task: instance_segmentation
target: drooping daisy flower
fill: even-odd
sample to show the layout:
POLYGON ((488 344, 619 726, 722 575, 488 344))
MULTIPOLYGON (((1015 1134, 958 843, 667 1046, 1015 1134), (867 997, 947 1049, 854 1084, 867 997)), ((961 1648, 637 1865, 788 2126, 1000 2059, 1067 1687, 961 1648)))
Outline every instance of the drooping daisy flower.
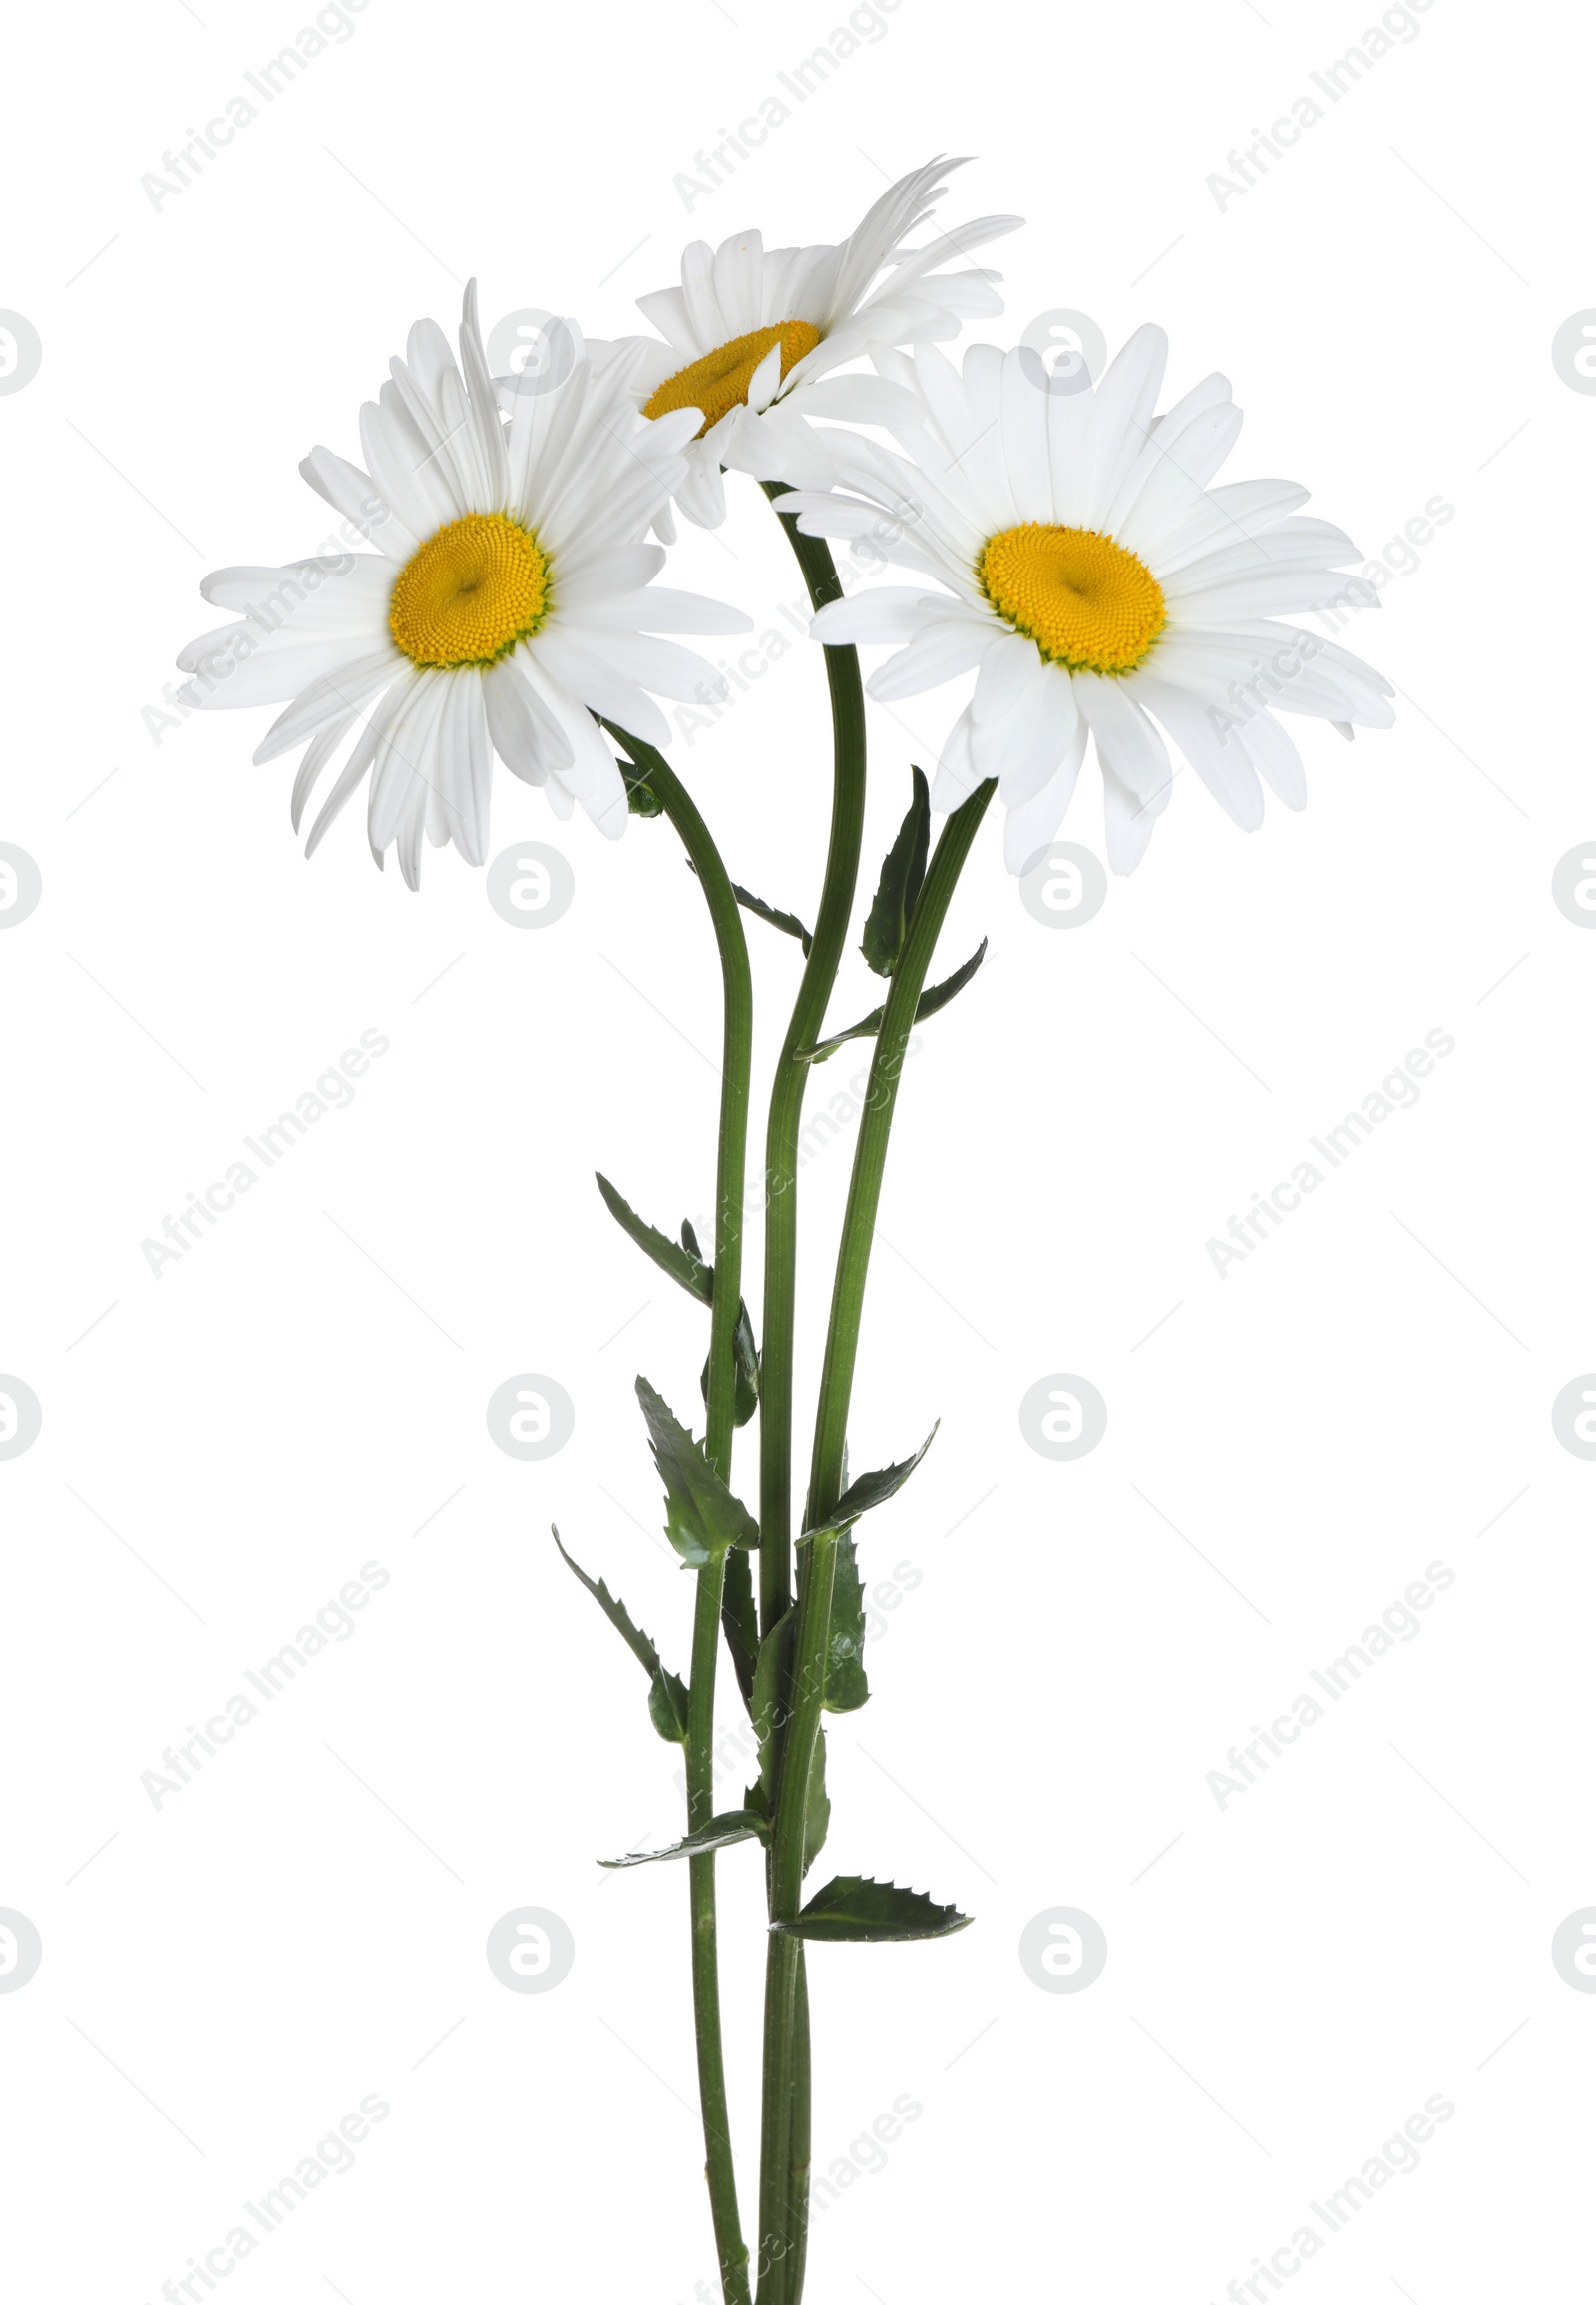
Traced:
POLYGON ((879 700, 900 700, 976 670, 974 696, 945 741, 933 801, 948 810, 991 776, 1006 809, 1005 860, 1016 874, 1034 862, 1062 823, 1090 733, 1103 776, 1107 857, 1121 875, 1139 863, 1173 782, 1166 735, 1238 825, 1255 830, 1265 810, 1260 777, 1293 809, 1307 802, 1302 761, 1276 713, 1325 718, 1343 729, 1391 724, 1390 683, 1332 641, 1276 619, 1324 605, 1339 589, 1333 571, 1360 558, 1340 530, 1297 513, 1309 492, 1277 479, 1210 486, 1242 424, 1224 377, 1208 377, 1161 417, 1153 415, 1168 349, 1162 330, 1144 326, 1091 390, 1054 391, 1035 353, 971 346, 961 375, 939 351, 879 356, 875 367, 896 391, 861 403, 856 413, 893 431, 904 455, 839 429, 826 436, 845 495, 801 492, 782 500, 811 534, 876 537, 885 555, 945 586, 882 587, 821 609, 811 628, 817 640, 907 643, 868 682, 879 700))
POLYGON ((394 843, 406 882, 417 887, 422 839, 454 844, 473 865, 487 856, 493 753, 567 818, 578 801, 607 836, 624 831, 628 804, 619 768, 592 713, 600 712, 652 744, 669 743, 667 722, 646 690, 685 700, 720 682, 707 661, 654 634, 750 630, 748 616, 696 595, 652 586, 666 555, 642 539, 686 469, 680 451, 696 430, 691 410, 649 426, 614 376, 598 376, 581 346, 568 374, 537 394, 509 393, 507 425, 486 367, 472 282, 466 293, 459 366, 436 323, 421 321, 360 426, 366 472, 318 446, 301 473, 379 552, 218 571, 200 586, 205 598, 244 619, 200 637, 181 653, 187 703, 213 709, 291 700, 253 755, 258 763, 307 745, 291 798, 295 831, 313 785, 351 731, 355 743, 308 836, 307 855, 369 773, 369 842, 378 864, 394 843))
POLYGON ((680 284, 640 297, 638 307, 664 338, 628 337, 593 350, 623 374, 644 414, 655 421, 684 408, 699 412, 700 433, 688 451, 688 481, 674 493, 684 513, 702 526, 717 526, 725 515, 722 466, 767 479, 825 488, 832 477, 822 441, 807 428, 806 416, 827 413, 821 380, 844 364, 876 351, 951 338, 966 319, 1001 312, 992 270, 941 268, 1020 224, 1018 216, 990 216, 936 233, 918 249, 904 245, 946 192, 945 177, 964 162, 938 159, 891 186, 844 243, 765 251, 759 231, 739 232, 713 251, 705 241, 691 244, 683 253, 680 284))

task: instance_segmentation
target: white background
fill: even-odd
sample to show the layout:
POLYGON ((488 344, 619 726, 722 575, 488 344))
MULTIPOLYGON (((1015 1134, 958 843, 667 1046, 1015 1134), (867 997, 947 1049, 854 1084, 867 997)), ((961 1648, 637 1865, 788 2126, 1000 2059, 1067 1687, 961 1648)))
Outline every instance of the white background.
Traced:
MULTIPOLYGON (((9 247, 0 300, 38 328, 42 369, 0 407, 8 682, 0 834, 39 862, 44 901, 1 945, 8 1122, 0 1364, 40 1396, 42 1437, 1 1469, 6 1789, 0 1897, 42 1933, 39 1975, 0 2004, 8 2292, 149 2305, 371 2092, 390 2115, 222 2287, 244 2301, 577 2297, 683 2304, 714 2270, 694 2121, 683 1875, 600 1875, 593 1859, 674 1835, 676 1757, 648 1729, 642 1678, 552 1551, 550 1519, 684 1666, 691 1591, 664 1549, 632 1376, 692 1408, 705 1324, 603 1217, 596 1165, 664 1225, 710 1206, 717 984, 707 933, 667 828, 635 823, 618 851, 502 777, 494 837, 562 846, 578 895, 558 926, 516 934, 453 852, 428 855, 420 899, 373 869, 354 811, 307 868, 286 825, 290 764, 250 767, 263 712, 148 727, 210 567, 315 552, 330 520, 294 471, 315 440, 355 454, 356 415, 416 315, 547 306, 612 335, 693 237, 839 238, 893 177, 942 148, 975 153, 943 214, 1013 208, 1003 340, 1054 306, 1171 330, 1170 395, 1220 366, 1250 415, 1226 478, 1288 473, 1375 555, 1437 495, 1455 514, 1345 637, 1398 684, 1398 725, 1355 745, 1303 721, 1312 805, 1243 839, 1186 776, 1141 871, 1073 934, 1028 916, 986 828, 941 956, 991 958, 909 1066, 867 1315, 852 1456, 882 1463, 944 1420, 925 1470, 862 1537, 867 1575, 920 1574, 871 1650, 872 1706, 831 1729, 832 1868, 914 1882, 978 1915, 948 1944, 815 1953, 816 2163, 827 2167, 906 2092, 923 2114, 817 2218, 809 2288, 819 2305, 998 2294, 1209 2305, 1439 2093, 1455 2114, 1286 2286, 1319 2302, 1583 2293, 1595 2005, 1553 1971, 1552 1929, 1596 1897, 1588 1780, 1592 1467, 1557 1445, 1549 1404, 1591 1364, 1590 984, 1596 945, 1551 904, 1554 863, 1593 832, 1586 725, 1591 429, 1596 409, 1553 370, 1553 333, 1596 298, 1588 248, 1588 42, 1578 19, 1437 0, 1260 182, 1220 206, 1206 181, 1379 17, 1359 6, 1229 0, 1106 11, 908 0, 690 215, 674 180, 847 16, 823 4, 567 11, 377 0, 193 183, 155 208, 139 181, 301 29, 287 1, 162 0, 21 19, 2 164, 9 247), (370 1027, 392 1042, 358 1090, 158 1280, 139 1246, 370 1027), (298 1681, 158 1811, 140 1780, 370 1560, 390 1582, 298 1681), (1205 1780, 1435 1560, 1455 1581, 1324 1721, 1223 1810, 1205 1780), (1205 1246, 1435 1029, 1455 1051, 1264 1245, 1220 1276, 1205 1246), (577 1404, 571 1445, 530 1466, 491 1445, 486 1398, 520 1370, 554 1375, 577 1404), (1017 1401, 1049 1372, 1086 1374, 1109 1404, 1103 1444, 1067 1465, 1024 1445, 1017 1401), (578 1957, 556 1992, 511 1995, 483 1958, 492 1922, 522 1904, 564 1916, 578 1957), (1018 1965, 1021 1927, 1056 1905, 1100 1921, 1109 1963, 1083 1994, 1040 1993, 1018 1965)), ((677 759, 746 883, 812 911, 829 774, 821 666, 803 642, 677 759)), ((690 533, 670 574, 775 623, 798 578, 751 483, 718 540, 690 533)), ((754 1856, 721 1859, 732 2095, 752 2202, 761 1919, 754 1856)), ((876 715, 868 874, 959 702, 951 693, 876 715)), ((804 1405, 851 1129, 805 1170, 804 1405)), ((797 951, 753 923, 765 1084, 797 951)), ((1092 774, 1064 831, 1101 852, 1092 774)), ((876 997, 851 955, 834 1017, 876 997)))

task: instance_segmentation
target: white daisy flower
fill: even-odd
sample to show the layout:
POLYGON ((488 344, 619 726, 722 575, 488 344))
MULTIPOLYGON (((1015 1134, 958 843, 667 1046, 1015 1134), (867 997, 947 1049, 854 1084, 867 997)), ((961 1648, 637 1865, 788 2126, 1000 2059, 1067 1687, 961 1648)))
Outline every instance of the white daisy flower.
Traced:
POLYGON ((473 282, 466 292, 459 365, 436 323, 418 322, 378 399, 360 411, 365 472, 320 446, 300 466, 305 479, 381 551, 218 572, 203 581, 203 596, 244 619, 200 637, 181 653, 187 703, 213 709, 291 700, 253 755, 258 763, 307 745, 291 797, 294 830, 318 776, 353 730, 356 741, 308 836, 308 855, 369 772, 368 839, 379 866, 392 843, 409 886, 417 887, 423 834, 480 866, 487 857, 493 753, 523 781, 542 786, 558 817, 580 803, 604 834, 618 839, 627 821, 626 787, 595 712, 661 747, 671 732, 648 691, 686 700, 719 682, 713 666, 656 633, 747 631, 747 615, 694 594, 652 586, 666 555, 642 539, 686 469, 680 452, 696 431, 692 410, 651 425, 641 420, 617 378, 598 375, 573 332, 577 356, 565 377, 538 394, 508 393, 506 424, 485 362, 473 282))
POLYGON ((983 217, 934 235, 919 249, 903 244, 946 193, 945 177, 964 161, 937 159, 891 186, 844 243, 765 251, 759 231, 739 232, 714 251, 705 241, 691 244, 683 253, 680 284, 640 297, 638 307, 664 338, 628 337, 594 349, 595 357, 621 369, 643 414, 654 420, 688 407, 700 413, 700 433, 687 452, 688 478, 674 493, 685 515, 702 526, 717 526, 726 515, 721 467, 813 487, 830 485, 824 447, 803 419, 828 412, 821 380, 843 364, 879 350, 952 338, 967 318, 995 316, 1003 309, 993 284, 1001 276, 986 269, 946 270, 945 265, 1021 224, 1017 216, 983 217))
POLYGON ((799 492, 782 499, 809 534, 876 537, 884 553, 947 588, 883 587, 822 608, 811 628, 819 641, 907 642, 867 683, 878 700, 903 699, 975 670, 974 695, 944 745, 933 801, 949 810, 991 776, 1006 809, 1005 862, 1017 874, 1034 862, 1063 822, 1090 733, 1103 778, 1107 856, 1116 874, 1133 871, 1172 785, 1166 734, 1234 821, 1250 831, 1263 821, 1263 781, 1293 809, 1307 802, 1303 763, 1275 714, 1302 714, 1351 728, 1391 725, 1390 683, 1331 640, 1275 619, 1326 604, 1339 590, 1334 571, 1360 558, 1342 531, 1297 513, 1309 492, 1277 479, 1209 486, 1242 425, 1225 378, 1210 376, 1161 417, 1153 416, 1168 347, 1162 331, 1144 326, 1091 390, 1053 391, 1036 353, 971 346, 961 375, 939 351, 879 356, 875 366, 894 389, 877 414, 906 453, 839 432, 828 436, 844 495, 799 492))

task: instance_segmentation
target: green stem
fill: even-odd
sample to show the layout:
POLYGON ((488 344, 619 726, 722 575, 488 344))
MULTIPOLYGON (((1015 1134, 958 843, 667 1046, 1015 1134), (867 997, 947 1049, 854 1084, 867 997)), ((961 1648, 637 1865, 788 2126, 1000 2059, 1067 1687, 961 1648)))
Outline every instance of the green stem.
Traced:
MULTIPOLYGON (((834 758, 831 828, 821 895, 809 952, 772 1085, 766 1134, 764 1290, 761 1324, 760 1490, 760 1631, 765 1636, 792 1601, 793 1348, 796 1299, 798 1154, 803 1102, 811 1067, 796 1052, 819 1041, 852 917, 865 813, 866 749, 863 693, 855 648, 827 646, 823 651, 831 700, 834 758)), ((781 519, 816 610, 844 595, 826 541, 801 534, 792 515, 781 519)), ((765 492, 778 511, 783 484, 765 483, 765 492)))
MULTIPOLYGON (((841 1494, 847 1425, 867 1276, 898 1088, 918 1002, 955 886, 995 786, 989 779, 947 820, 932 857, 888 994, 871 1066, 839 1249, 812 1453, 808 1516, 811 1524, 828 1516, 841 1494)), ((790 1712, 784 1742, 771 1877, 771 1918, 789 1920, 798 1915, 807 1856, 805 1834, 810 1778, 819 1741, 838 1541, 836 1532, 811 1538, 800 1582, 790 1712)), ((765 2107, 787 2103, 797 2083, 800 1965, 785 1949, 801 1954, 801 1940, 773 1934, 767 1975, 765 2107)), ((807 2224, 807 2171, 794 2134, 789 2138, 782 2229, 790 2261, 801 2248, 807 2224)), ((790 2276, 777 2305, 798 2305, 798 2292, 790 2276)))
MULTIPOLYGON (((793 1361, 797 1257, 797 1170, 803 1103, 810 1068, 796 1053, 819 1040, 851 921, 863 833, 866 785, 866 745, 863 694, 855 648, 827 646, 823 651, 831 701, 834 763, 831 825, 821 896, 806 963, 772 1085, 766 1134, 764 1291, 761 1319, 760 1482, 760 1634, 767 1635, 792 1604, 793 1361)), ((767 2055, 762 2120, 759 2244, 761 2305, 785 2305, 802 2276, 795 2256, 770 2254, 786 2247, 791 2162, 808 2159, 808 2026, 777 2095, 767 2055)), ((797 1940, 774 1939, 767 1972, 766 2049, 779 2013, 795 2008, 803 1988, 803 1947, 797 1940)), ((826 541, 804 536, 791 516, 781 519, 816 610, 843 595, 826 541)), ((764 490, 779 514, 783 486, 766 482, 764 490)))
MULTIPOLYGON (((705 1449, 722 1477, 729 1477, 735 1410, 734 1339, 740 1304, 745 1171, 752 1046, 752 987, 746 944, 737 900, 717 848, 688 793, 656 750, 614 728, 678 833, 704 890, 720 956, 724 1010, 722 1076, 717 1149, 715 1238, 705 1449)), ((725 2305, 750 2305, 748 2252, 741 2233, 725 2085, 718 1973, 715 1859, 712 1855, 689 1859, 692 1987, 708 2185, 725 2305)), ((707 1825, 714 1812, 713 1757, 714 1701, 725 1568, 723 1556, 697 1572, 685 1749, 688 1831, 707 1825)))

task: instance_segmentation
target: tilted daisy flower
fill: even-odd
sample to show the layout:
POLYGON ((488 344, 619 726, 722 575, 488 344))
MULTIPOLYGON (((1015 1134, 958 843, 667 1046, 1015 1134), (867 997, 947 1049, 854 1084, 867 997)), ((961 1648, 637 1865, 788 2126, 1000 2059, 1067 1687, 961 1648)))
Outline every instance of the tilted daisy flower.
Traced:
POLYGON ((822 440, 807 428, 806 416, 827 413, 823 379, 846 363, 880 350, 953 338, 966 319, 1000 313, 995 271, 942 268, 1020 224, 1018 216, 988 216, 936 233, 918 249, 904 244, 947 192, 945 177, 963 161, 938 159, 893 184, 842 244, 766 250, 759 231, 737 233, 715 249, 696 241, 683 252, 680 284, 640 297, 638 307, 664 338, 627 337, 593 350, 624 375, 643 414, 656 421, 685 408, 699 412, 700 433, 687 452, 688 477, 674 495, 684 513, 701 526, 717 526, 725 514, 722 466, 760 478, 827 487, 831 476, 822 440))
POLYGON ((1276 713, 1325 718, 1343 729, 1391 724, 1390 683, 1332 641, 1277 619, 1326 604, 1339 590, 1334 571, 1360 558, 1341 531, 1298 513, 1309 492, 1280 479, 1209 486, 1242 425, 1225 378, 1209 376, 1161 417, 1153 415, 1168 350, 1162 330, 1144 326, 1091 390, 1055 391, 1034 352, 971 346, 961 374, 940 351, 878 357, 876 367, 894 390, 860 411, 891 429, 905 454, 840 431, 827 436, 844 495, 800 492, 783 500, 810 534, 876 537, 884 554, 944 586, 881 587, 823 608, 811 626, 817 640, 906 643, 868 682, 878 700, 904 699, 975 670, 974 696, 945 741, 933 801, 948 810, 992 777, 1006 810, 1005 861, 1018 874, 1034 862, 1062 823, 1090 734, 1103 777, 1107 857, 1121 875, 1139 863, 1173 782, 1166 735, 1236 823, 1251 831, 1263 821, 1263 782, 1293 809, 1307 802, 1303 763, 1276 713))
POLYGON ((195 640, 180 656, 188 704, 215 708, 290 701, 253 755, 258 763, 306 746, 292 794, 294 830, 316 781, 351 732, 355 743, 308 836, 307 855, 369 774, 368 840, 379 865, 393 844, 408 885, 417 887, 423 835, 481 865, 487 856, 493 754, 525 782, 542 786, 558 817, 579 803, 608 837, 625 830, 628 798, 616 760, 593 716, 598 712, 658 746, 671 734, 649 691, 684 700, 719 682, 708 662, 657 633, 750 630, 748 616, 696 595, 652 585, 666 555, 644 535, 685 471, 681 451, 696 429, 691 410, 649 426, 614 377, 599 376, 580 346, 569 373, 540 393, 508 393, 508 424, 486 366, 472 283, 466 294, 458 363, 436 323, 418 322, 378 399, 360 411, 365 472, 318 446, 300 472, 378 551, 217 572, 200 586, 205 598, 243 618, 195 640))

